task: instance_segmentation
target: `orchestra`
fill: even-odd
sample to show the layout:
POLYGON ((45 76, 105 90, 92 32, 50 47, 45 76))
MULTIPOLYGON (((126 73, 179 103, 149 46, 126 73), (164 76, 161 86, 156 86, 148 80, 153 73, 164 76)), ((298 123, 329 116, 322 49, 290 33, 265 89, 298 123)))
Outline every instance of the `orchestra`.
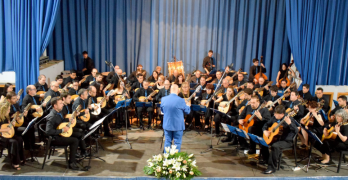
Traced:
MULTIPOLYGON (((70 146, 69 167, 74 170, 83 170, 77 164, 76 158, 88 156, 84 137, 94 123, 106 116, 95 135, 101 134, 105 137, 115 137, 111 128, 120 129, 125 123, 129 131, 134 128, 126 114, 129 109, 134 109, 135 115, 139 122, 138 131, 152 130, 159 125, 152 121, 158 116, 163 115, 158 105, 164 100, 167 108, 173 108, 173 104, 168 99, 173 98, 176 102, 185 103, 185 113, 181 113, 185 122, 176 128, 179 131, 186 130, 202 131, 212 133, 214 138, 226 137, 220 140, 231 145, 239 145, 241 150, 247 150, 246 155, 255 155, 259 147, 261 157, 257 163, 267 165, 266 174, 274 173, 282 150, 294 146, 293 137, 298 137, 301 143, 300 148, 308 151, 311 140, 307 130, 312 131, 318 137, 323 139, 323 144, 317 144, 313 146, 322 153, 320 163, 326 165, 330 162, 332 150, 347 150, 348 146, 347 105, 347 97, 343 95, 337 98, 337 106, 331 108, 322 88, 317 88, 314 97, 309 91, 309 84, 303 84, 300 92, 294 82, 294 74, 286 64, 282 64, 274 82, 265 75, 266 71, 263 59, 254 59, 248 73, 241 70, 232 70, 232 66, 227 65, 225 69, 214 71, 213 51, 211 49, 203 61, 203 72, 197 69, 193 72, 184 72, 182 68, 172 69, 172 73, 167 75, 161 71, 163 67, 158 66, 149 75, 141 64, 137 65, 137 69, 127 77, 119 66, 112 67, 112 72, 99 72, 87 52, 83 52, 85 66, 83 71, 70 70, 69 76, 65 78, 61 75, 57 75, 55 79, 47 84, 45 75, 41 74, 35 84, 27 86, 25 90, 26 94, 20 103, 20 95, 14 92, 12 84, 6 84, 0 106, 0 117, 1 125, 6 124, 6 128, 1 128, 0 141, 12 149, 12 167, 20 171, 20 165, 25 163, 24 150, 33 152, 40 148, 35 137, 36 130, 33 126, 29 127, 29 122, 36 118, 45 124, 47 134, 53 137, 52 144, 70 146), (223 124, 230 125, 240 130, 263 138, 268 143, 270 148, 260 145, 249 139, 224 131, 223 124), (131 106, 121 107, 116 110, 116 106, 126 100, 131 100, 131 106), (11 132, 13 127, 14 136, 7 138, 3 135, 11 132), (20 135, 27 126, 29 128, 25 136, 20 135), (193 110, 196 105, 205 111, 193 110)), ((171 118, 167 115, 160 123, 159 128, 165 125, 166 137, 174 138, 168 133, 171 129, 165 121, 171 118)))

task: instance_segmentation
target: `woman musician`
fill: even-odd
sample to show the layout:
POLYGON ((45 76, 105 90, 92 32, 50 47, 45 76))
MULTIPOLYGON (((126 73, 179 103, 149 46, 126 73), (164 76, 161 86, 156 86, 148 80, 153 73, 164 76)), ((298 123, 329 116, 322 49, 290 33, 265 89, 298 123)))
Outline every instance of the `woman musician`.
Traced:
MULTIPOLYGON (((112 107, 115 107, 119 101, 124 101, 122 100, 129 99, 130 97, 129 92, 123 87, 125 87, 125 83, 122 79, 121 81, 119 81, 116 89, 115 89, 113 94, 112 94, 114 101, 111 101, 109 102, 113 104, 112 107)), ((122 107, 117 110, 116 127, 120 127, 121 121, 125 119, 124 113, 126 108, 122 107)), ((127 118, 127 126, 129 130, 131 126, 127 118)))
POLYGON ((183 82, 185 82, 185 81, 184 77, 182 73, 179 73, 177 78, 175 80, 174 84, 177 84, 180 89, 181 87, 183 82))

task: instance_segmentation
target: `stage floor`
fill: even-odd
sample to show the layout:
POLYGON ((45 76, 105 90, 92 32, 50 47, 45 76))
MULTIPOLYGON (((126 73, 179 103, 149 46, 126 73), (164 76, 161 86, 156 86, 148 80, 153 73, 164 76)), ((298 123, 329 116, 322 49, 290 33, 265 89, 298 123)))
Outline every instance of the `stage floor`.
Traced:
MULTIPOLYGON (((115 143, 111 138, 104 138, 100 140, 105 150, 99 150, 99 156, 107 162, 103 162, 97 159, 93 159, 91 164, 92 168, 87 172, 67 170, 63 150, 58 150, 46 163, 44 170, 41 169, 43 158, 43 147, 38 155, 39 164, 36 162, 27 162, 27 165, 22 166, 22 170, 16 171, 10 167, 9 163, 5 162, 4 156, 0 159, 1 175, 8 175, 41 176, 53 176, 57 177, 68 176, 78 176, 129 177, 144 177, 143 168, 146 164, 146 160, 152 156, 161 153, 160 149, 163 131, 159 129, 154 130, 147 130, 143 131, 135 130, 129 131, 129 138, 132 145, 133 149, 129 149, 128 145, 122 142, 115 143)), ((218 138, 213 138, 213 143, 214 147, 223 149, 226 152, 214 151, 201 154, 201 152, 207 149, 210 144, 210 134, 203 133, 200 135, 194 130, 186 132, 183 139, 182 151, 194 153, 196 157, 198 167, 203 173, 202 177, 302 177, 325 176, 348 176, 348 168, 346 163, 342 163, 341 171, 338 175, 336 172, 337 166, 328 167, 327 170, 314 171, 317 166, 313 162, 307 174, 304 170, 292 171, 291 167, 294 167, 294 160, 291 150, 284 153, 282 165, 284 168, 271 175, 261 174, 267 168, 261 165, 257 165, 254 160, 247 160, 246 154, 245 156, 242 150, 237 153, 234 151, 235 147, 226 145, 228 143, 221 143, 217 145, 218 138)), ((299 159, 305 155, 307 151, 299 150, 298 155, 299 159)), ((118 135, 115 138, 123 139, 126 137, 119 132, 114 132, 118 135)), ((335 154, 334 161, 337 165, 338 154, 335 154)), ((302 168, 307 162, 303 161, 300 165, 302 168)), ((84 164, 88 165, 88 160, 84 160, 84 164)), ((316 157, 317 150, 312 154, 316 157)), ((5 155, 8 152, 4 151, 5 155)))

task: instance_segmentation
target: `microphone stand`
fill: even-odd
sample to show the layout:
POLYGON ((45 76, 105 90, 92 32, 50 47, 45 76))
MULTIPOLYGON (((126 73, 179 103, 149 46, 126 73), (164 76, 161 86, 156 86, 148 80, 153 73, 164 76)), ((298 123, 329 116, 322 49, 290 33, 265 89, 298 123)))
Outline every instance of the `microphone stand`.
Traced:
MULTIPOLYGON (((213 113, 211 122, 210 127, 211 125, 211 145, 210 143, 209 148, 201 152, 201 154, 215 150, 221 151, 224 152, 224 150, 216 148, 213 147, 213 136, 212 131, 213 133, 213 129, 212 127, 215 116, 214 114, 214 110, 216 102, 216 100, 214 100, 213 107, 213 113)), ((221 84, 223 78, 226 72, 225 70, 219 81, 217 86, 216 87, 212 96, 214 97, 216 95, 216 91, 221 84)), ((231 68, 233 66, 233 62, 229 67, 231 68)), ((207 110, 209 111, 210 109, 208 108, 207 110)), ((226 68, 225 69, 226 71, 226 68)))

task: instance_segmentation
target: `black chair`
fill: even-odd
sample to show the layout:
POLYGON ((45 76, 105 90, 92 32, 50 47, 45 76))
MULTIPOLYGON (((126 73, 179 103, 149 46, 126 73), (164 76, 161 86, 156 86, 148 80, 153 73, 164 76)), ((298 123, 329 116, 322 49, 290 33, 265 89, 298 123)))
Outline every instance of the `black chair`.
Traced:
POLYGON ((348 151, 340 151, 339 161, 337 169, 337 173, 339 173, 341 166, 341 162, 343 158, 344 164, 346 162, 345 159, 345 155, 348 155, 348 151))
MULTIPOLYGON (((285 152, 284 151, 292 150, 294 154, 295 162, 295 167, 297 167, 297 155, 296 151, 297 145, 297 140, 298 134, 297 132, 293 139, 293 146, 289 148, 286 148, 281 151, 285 152)), ((280 169, 280 165, 282 158, 282 154, 284 153, 280 153, 279 162, 278 160, 278 165, 277 169, 279 170, 280 169)))
POLYGON ((56 148, 64 148, 66 161, 67 167, 69 169, 68 153, 67 148, 69 146, 57 146, 51 145, 51 144, 53 137, 46 134, 45 128, 46 124, 40 124, 39 127, 39 131, 41 131, 43 133, 44 137, 43 142, 44 140, 45 151, 44 160, 42 165, 42 169, 44 169, 44 167, 46 160, 48 154, 48 159, 50 158, 52 152, 52 156, 56 148), (49 153, 48 152, 48 150, 50 150, 49 153))

